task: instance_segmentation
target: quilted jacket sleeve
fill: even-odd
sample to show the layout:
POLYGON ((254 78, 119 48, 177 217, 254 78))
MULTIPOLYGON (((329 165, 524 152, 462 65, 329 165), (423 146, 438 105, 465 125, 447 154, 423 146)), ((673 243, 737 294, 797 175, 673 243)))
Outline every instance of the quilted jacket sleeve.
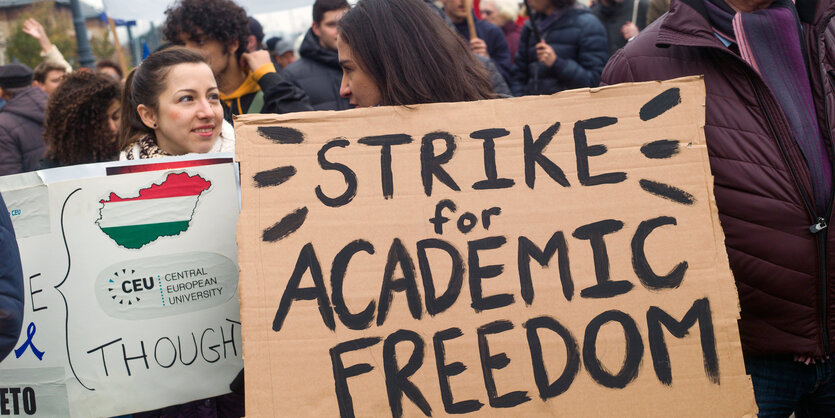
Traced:
POLYGON ((6 206, 0 195, 0 362, 11 352, 19 337, 23 320, 24 296, 23 275, 18 246, 6 206))
POLYGON ((576 59, 559 57, 548 70, 568 88, 575 88, 591 86, 597 86, 600 81, 600 77, 608 58, 608 41, 604 27, 594 15, 587 13, 578 18, 578 24, 581 30, 579 38, 579 53, 576 59))

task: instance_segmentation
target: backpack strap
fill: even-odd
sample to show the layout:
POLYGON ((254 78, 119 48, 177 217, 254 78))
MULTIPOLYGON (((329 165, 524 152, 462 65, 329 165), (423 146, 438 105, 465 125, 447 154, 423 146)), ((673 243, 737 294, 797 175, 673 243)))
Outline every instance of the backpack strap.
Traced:
POLYGON ((260 114, 264 106, 264 95, 263 90, 258 90, 253 97, 252 101, 246 113, 249 114, 260 114))

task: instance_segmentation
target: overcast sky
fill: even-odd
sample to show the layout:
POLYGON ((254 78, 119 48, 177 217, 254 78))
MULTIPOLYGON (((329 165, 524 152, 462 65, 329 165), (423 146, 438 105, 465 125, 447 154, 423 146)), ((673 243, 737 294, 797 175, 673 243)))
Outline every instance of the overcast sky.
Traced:
MULTIPOLYGON (((255 16, 264 27, 265 34, 269 36, 281 33, 289 34, 305 31, 311 24, 311 6, 314 0, 236 0, 249 14, 255 16)), ((96 7, 104 7, 110 17, 127 20, 137 20, 138 24, 135 33, 142 33, 148 30, 151 20, 160 25, 164 20, 164 12, 167 7, 175 2, 175 0, 82 0, 96 7)))

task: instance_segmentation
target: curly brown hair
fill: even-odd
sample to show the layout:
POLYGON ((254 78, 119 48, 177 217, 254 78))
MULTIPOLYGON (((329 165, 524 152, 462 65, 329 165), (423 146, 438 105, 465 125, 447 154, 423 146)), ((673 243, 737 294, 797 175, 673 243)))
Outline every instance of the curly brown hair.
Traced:
POLYGON ((80 164, 113 160, 118 153, 118 146, 115 140, 115 133, 109 129, 107 110, 114 101, 119 101, 121 94, 121 87, 119 83, 106 75, 83 71, 78 71, 67 75, 60 85, 50 97, 46 109, 44 137, 48 147, 47 158, 60 165, 80 164))
POLYGON ((185 34, 191 39, 204 38, 218 41, 224 45, 230 45, 238 40, 238 48, 235 56, 240 58, 246 47, 249 34, 249 19, 243 8, 231 0, 181 0, 164 11, 167 17, 163 29, 164 36, 169 41, 176 44, 181 44, 180 35, 185 34))

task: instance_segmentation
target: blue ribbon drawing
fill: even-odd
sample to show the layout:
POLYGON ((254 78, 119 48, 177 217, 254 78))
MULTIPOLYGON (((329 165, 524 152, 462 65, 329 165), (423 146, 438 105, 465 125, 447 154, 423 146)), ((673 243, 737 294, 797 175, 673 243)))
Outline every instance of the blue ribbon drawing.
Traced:
POLYGON ((35 335, 36 329, 34 322, 30 322, 27 328, 27 339, 23 345, 22 345, 14 351, 16 358, 20 358, 24 353, 26 351, 27 347, 31 347, 31 350, 40 362, 44 356, 44 352, 37 349, 32 341, 33 336, 35 335))

